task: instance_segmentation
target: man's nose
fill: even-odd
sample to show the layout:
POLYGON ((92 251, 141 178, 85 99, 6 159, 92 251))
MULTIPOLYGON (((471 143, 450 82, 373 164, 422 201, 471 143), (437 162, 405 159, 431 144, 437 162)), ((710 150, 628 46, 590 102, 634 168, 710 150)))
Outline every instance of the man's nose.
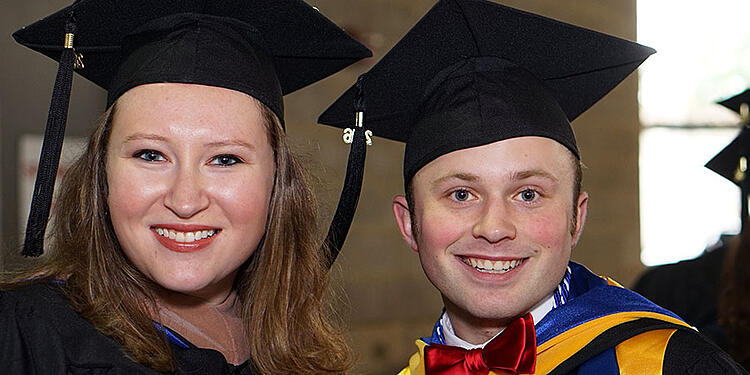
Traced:
POLYGON ((501 199, 495 199, 493 198, 486 201, 478 218, 472 229, 472 233, 475 238, 481 238, 491 243, 496 243, 506 239, 514 239, 516 236, 516 229, 511 210, 507 207, 508 203, 501 199))

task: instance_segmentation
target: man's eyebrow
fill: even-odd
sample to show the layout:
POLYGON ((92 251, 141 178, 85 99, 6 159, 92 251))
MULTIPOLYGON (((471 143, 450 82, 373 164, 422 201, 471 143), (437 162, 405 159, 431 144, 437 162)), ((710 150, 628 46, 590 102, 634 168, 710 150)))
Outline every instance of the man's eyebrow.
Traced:
POLYGON ((558 182, 558 178, 546 171, 541 169, 533 169, 529 170, 516 171, 511 174, 510 178, 515 181, 522 180, 533 177, 539 177, 548 179, 554 182, 558 182))
POLYGON ((473 182, 478 180, 481 178, 478 176, 473 174, 460 172, 453 172, 433 180, 431 185, 436 185, 448 180, 456 179, 468 182, 473 182))

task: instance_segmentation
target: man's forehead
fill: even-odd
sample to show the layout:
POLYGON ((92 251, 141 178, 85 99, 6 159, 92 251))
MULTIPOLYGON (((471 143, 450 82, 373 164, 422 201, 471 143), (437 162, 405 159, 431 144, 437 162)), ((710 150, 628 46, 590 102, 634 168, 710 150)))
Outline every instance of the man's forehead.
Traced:
POLYGON ((556 181, 564 180, 566 175, 573 175, 573 163, 578 161, 569 149, 555 141, 544 137, 528 136, 508 139, 480 146, 454 151, 440 156, 420 169, 415 176, 415 180, 430 184, 439 183, 448 179, 456 179, 470 181, 498 178, 516 180, 538 176, 556 181))

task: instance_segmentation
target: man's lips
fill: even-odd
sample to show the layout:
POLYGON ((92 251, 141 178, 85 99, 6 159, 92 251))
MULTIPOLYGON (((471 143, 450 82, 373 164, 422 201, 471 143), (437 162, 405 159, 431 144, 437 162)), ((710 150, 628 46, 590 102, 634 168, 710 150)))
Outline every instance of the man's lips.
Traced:
POLYGON ((523 264, 527 258, 497 257, 483 257, 467 255, 457 255, 463 263, 482 273, 503 274, 508 272, 523 264))

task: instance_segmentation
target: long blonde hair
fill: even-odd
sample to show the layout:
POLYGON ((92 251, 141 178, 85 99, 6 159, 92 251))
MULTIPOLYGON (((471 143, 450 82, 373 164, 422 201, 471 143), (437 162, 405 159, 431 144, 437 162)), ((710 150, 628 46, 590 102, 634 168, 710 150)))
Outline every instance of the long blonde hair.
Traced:
MULTIPOLYGON (((275 158, 276 172, 265 235, 258 248, 239 270, 235 283, 246 331, 249 338, 252 365, 263 374, 320 374, 343 373, 351 367, 351 354, 341 332, 331 323, 325 301, 328 279, 323 250, 317 229, 317 205, 308 182, 308 176, 289 148, 278 118, 265 106, 258 102, 275 158)), ((62 287, 72 307, 102 333, 116 339, 134 360, 158 371, 174 371, 175 363, 168 341, 155 327, 151 319, 155 304, 151 291, 156 286, 130 263, 124 254, 114 232, 107 208, 106 151, 116 106, 116 102, 103 116, 90 138, 86 151, 70 168, 61 182, 48 233, 51 253, 43 264, 14 277, 1 287, 7 288, 33 276, 37 282, 42 278, 62 278, 67 280, 62 287)))

